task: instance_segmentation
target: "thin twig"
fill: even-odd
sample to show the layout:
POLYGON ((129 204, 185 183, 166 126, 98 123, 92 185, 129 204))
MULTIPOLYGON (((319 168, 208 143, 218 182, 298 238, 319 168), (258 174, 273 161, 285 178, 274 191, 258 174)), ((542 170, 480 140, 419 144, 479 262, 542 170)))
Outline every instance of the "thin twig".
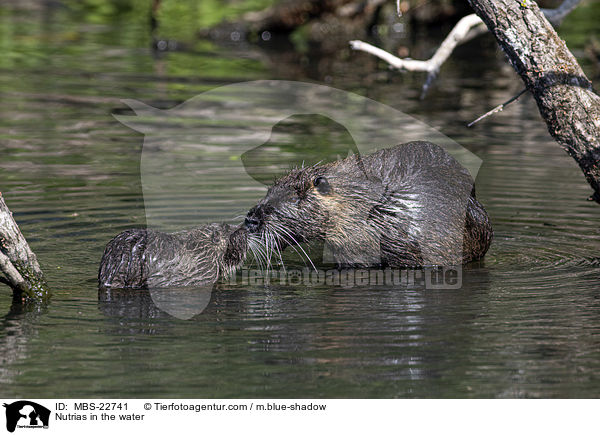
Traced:
POLYGON ((519 92, 519 93, 503 103, 497 106, 483 115, 478 118, 467 125, 469 128, 480 121, 502 110, 507 106, 518 99, 522 95, 527 92, 527 88, 525 88, 519 92))

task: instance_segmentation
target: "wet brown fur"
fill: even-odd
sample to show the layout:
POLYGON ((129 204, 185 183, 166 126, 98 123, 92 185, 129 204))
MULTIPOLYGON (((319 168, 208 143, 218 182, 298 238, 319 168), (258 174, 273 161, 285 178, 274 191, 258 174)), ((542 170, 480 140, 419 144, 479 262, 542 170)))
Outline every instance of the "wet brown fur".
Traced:
POLYGON ((247 226, 261 240, 269 242, 268 249, 281 249, 304 242, 323 241, 332 254, 334 262, 343 266, 382 266, 415 267, 427 265, 455 265, 483 258, 490 245, 493 233, 488 215, 476 198, 473 179, 465 168, 439 146, 426 142, 412 142, 376 152, 366 157, 353 156, 327 164, 294 169, 273 184, 263 199, 248 213, 247 226), (326 189, 322 181, 317 188, 314 183, 320 176, 326 180, 326 189))
POLYGON ((100 286, 116 288, 162 287, 212 284, 220 277, 232 273, 245 259, 247 248, 247 233, 245 229, 225 224, 207 224, 194 229, 169 234, 148 229, 135 229, 124 231, 111 240, 106 246, 100 265, 98 277, 100 286))

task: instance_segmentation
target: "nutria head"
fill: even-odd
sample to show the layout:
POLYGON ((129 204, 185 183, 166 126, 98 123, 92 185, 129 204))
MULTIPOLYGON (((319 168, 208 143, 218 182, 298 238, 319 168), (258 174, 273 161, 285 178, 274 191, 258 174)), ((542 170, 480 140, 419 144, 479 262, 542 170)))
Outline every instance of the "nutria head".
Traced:
POLYGON ((374 183, 363 169, 359 157, 352 156, 346 159, 323 165, 292 169, 289 173, 278 179, 259 203, 248 212, 245 221, 245 226, 253 238, 258 238, 266 246, 280 250, 288 246, 310 241, 326 241, 328 248, 333 248, 335 257, 338 252, 352 250, 367 242, 378 248, 375 256, 379 256, 379 246, 375 233, 367 223, 380 196, 380 183, 374 183))
POLYGON ((254 207, 248 213, 245 220, 245 226, 251 234, 265 234, 268 239, 272 234, 281 245, 288 244, 292 245, 309 240, 319 239, 323 237, 323 226, 329 216, 329 212, 326 206, 327 200, 334 196, 334 189, 329 179, 325 176, 323 168, 312 168, 294 169, 278 180, 269 189, 266 196, 254 207))

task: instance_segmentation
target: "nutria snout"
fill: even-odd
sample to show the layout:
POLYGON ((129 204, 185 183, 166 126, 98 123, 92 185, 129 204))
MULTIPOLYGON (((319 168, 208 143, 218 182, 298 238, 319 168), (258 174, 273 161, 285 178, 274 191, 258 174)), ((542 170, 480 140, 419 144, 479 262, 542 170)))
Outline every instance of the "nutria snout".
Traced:
POLYGON ((326 164, 294 169, 274 183, 260 202, 248 212, 244 225, 249 232, 269 249, 281 249, 307 241, 323 241, 337 264, 345 266, 381 266, 414 267, 429 265, 455 265, 482 258, 489 248, 493 234, 488 215, 475 196, 474 182, 468 171, 442 148, 432 143, 419 141, 403 144, 362 157, 354 155, 342 160, 326 164))
POLYGON ((246 256, 248 233, 246 229, 225 224, 208 224, 194 229, 169 234, 148 229, 135 229, 124 231, 111 240, 106 247, 101 261, 98 278, 100 286, 118 288, 161 287, 173 286, 206 285, 213 284, 218 278, 229 274, 242 264, 246 256))

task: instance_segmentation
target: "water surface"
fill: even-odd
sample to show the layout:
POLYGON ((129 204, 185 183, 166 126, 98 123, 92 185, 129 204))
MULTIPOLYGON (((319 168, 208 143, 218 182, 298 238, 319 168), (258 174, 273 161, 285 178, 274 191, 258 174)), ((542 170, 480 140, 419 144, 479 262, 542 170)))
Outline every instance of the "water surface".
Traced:
MULTIPOLYGON (((3 55, 0 64, 0 189, 39 260, 55 293, 50 305, 40 313, 12 309, 9 289, 0 287, 0 312, 6 313, 0 325, 0 395, 7 397, 596 397, 600 394, 600 274, 598 205, 585 201, 591 192, 577 166, 550 137, 530 96, 471 130, 464 125, 521 90, 521 82, 496 50, 494 40, 484 38, 459 49, 424 102, 418 99, 423 76, 392 73, 364 54, 298 54, 289 45, 255 46, 192 41, 182 51, 153 55, 147 18, 130 11, 96 18, 62 7, 25 2, 23 8, 0 4, 3 55), (496 238, 484 262, 466 268, 460 290, 427 290, 417 286, 340 287, 220 284, 203 313, 184 321, 156 307, 148 291, 99 294, 95 276, 105 243, 122 229, 146 225, 140 170, 143 136, 119 123, 111 114, 131 114, 120 98, 138 99, 165 110, 216 86, 257 79, 301 80, 327 84, 383 102, 436 128, 483 159, 477 182, 478 196, 491 215, 496 238)), ((293 144, 310 142, 311 134, 327 146, 347 139, 333 124, 295 119, 280 129, 273 147, 293 155, 293 144)), ((198 186, 229 205, 238 203, 241 213, 262 195, 261 189, 244 189, 235 177, 221 176, 210 186, 198 186)), ((415 57, 427 56, 440 39, 434 35, 415 44, 405 38, 415 57)), ((223 220, 219 207, 182 214, 186 220, 223 220)), ((566 36, 580 55, 584 38, 575 24, 566 22, 566 36)), ((234 140, 216 152, 240 155, 234 140)), ((598 16, 598 5, 587 6, 588 16, 598 16)), ((206 169, 220 173, 207 159, 206 169)), ((591 75, 595 74, 588 61, 582 60, 591 75)), ((289 258, 301 267, 301 259, 289 258)))

